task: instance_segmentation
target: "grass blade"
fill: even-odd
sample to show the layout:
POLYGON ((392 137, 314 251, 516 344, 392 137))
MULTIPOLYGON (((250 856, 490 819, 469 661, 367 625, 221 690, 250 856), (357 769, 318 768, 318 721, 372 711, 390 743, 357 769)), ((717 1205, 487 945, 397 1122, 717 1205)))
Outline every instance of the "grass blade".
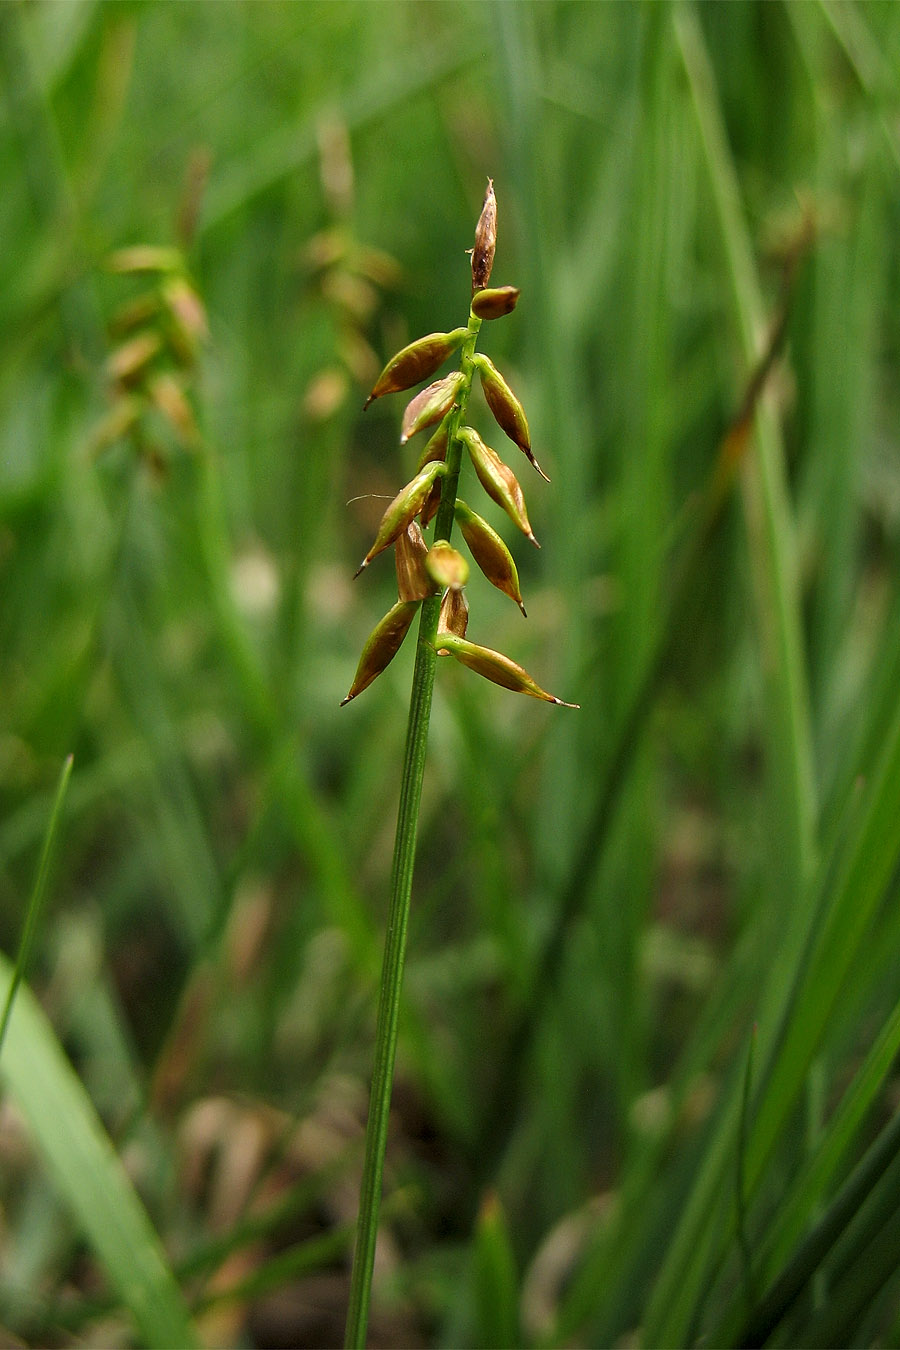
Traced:
POLYGON ((0 1020, 0 1056, 9 1024, 14 1001, 28 963, 46 890, 63 806, 73 765, 73 757, 70 753, 65 761, 59 778, 34 884, 28 904, 25 922, 13 973, 0 1020))
MULTIPOLYGON (((198 1345, 197 1337, 155 1231, 85 1091, 67 1059, 46 1016, 26 986, 19 990, 0 1068, 0 1081, 18 1104, 49 1175, 105 1269, 123 1304, 130 1310, 143 1343, 155 1347, 186 1347, 198 1345)), ((0 958, 0 984, 8 994, 14 975, 9 963, 0 958)))

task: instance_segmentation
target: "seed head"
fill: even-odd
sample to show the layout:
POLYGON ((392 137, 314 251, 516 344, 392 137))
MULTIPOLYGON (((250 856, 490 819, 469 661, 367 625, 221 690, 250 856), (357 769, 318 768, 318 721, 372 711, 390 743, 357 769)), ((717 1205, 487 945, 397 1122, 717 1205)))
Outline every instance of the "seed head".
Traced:
POLYGON ((448 430, 447 417, 445 417, 441 424, 428 440, 420 456, 417 466, 417 471, 421 471, 428 463, 446 460, 448 437, 448 430))
POLYGON ((458 497, 455 506, 455 517, 470 552, 483 573, 494 586, 511 597, 527 617, 521 594, 516 566, 506 544, 491 526, 458 497))
POLYGON ((473 428, 461 427, 458 434, 465 444, 479 480, 490 497, 505 510, 515 524, 536 547, 540 547, 532 531, 528 517, 522 490, 513 472, 483 440, 473 428))
POLYGON ((461 638, 465 637, 469 613, 468 606, 463 589, 452 588, 447 590, 441 603, 438 626, 438 654, 449 654, 447 649, 441 646, 440 639, 442 635, 447 634, 461 638))
POLYGON ((473 295, 487 286, 492 269, 496 245, 497 227, 497 208, 492 179, 488 178, 488 185, 482 209, 476 228, 475 245, 472 251, 472 285, 473 295))
POLYGON ((430 385, 411 400, 403 414, 400 443, 404 444, 417 432, 441 420, 450 410, 466 378, 461 371, 455 371, 430 385))
POLYGON ((384 514, 372 546, 354 576, 358 576, 376 556, 393 543, 420 511, 428 496, 436 479, 446 472, 446 466, 438 461, 428 465, 407 484, 390 504, 384 514))
POLYGON ((523 452, 537 471, 546 481, 550 481, 536 460, 531 450, 530 432, 523 407, 491 360, 477 353, 472 360, 478 369, 486 401, 500 427, 523 452))
POLYGON ((419 339, 405 347, 388 362, 378 379, 364 406, 364 411, 370 403, 386 394, 403 391, 430 377, 464 340, 467 329, 459 328, 449 333, 433 333, 419 339))
POLYGON ((472 670, 504 688, 559 705, 574 708, 580 705, 568 703, 542 689, 523 668, 501 653, 470 642, 466 639, 445 633, 439 640, 441 653, 447 653, 472 670))
POLYGON ((424 564, 428 575, 438 588, 459 590, 466 584, 469 574, 469 566, 465 559, 447 540, 439 539, 429 548, 424 564))
POLYGON ((502 317, 511 312, 516 306, 520 292, 518 288, 510 286, 497 288, 485 289, 478 292, 474 295, 471 306, 472 311, 479 319, 490 320, 502 317))
POLYGON ((342 701, 340 706, 344 706, 366 688, 387 666, 400 648, 420 603, 418 600, 407 601, 399 600, 375 627, 364 646, 355 677, 347 696, 342 701))
POLYGON ((434 585, 425 569, 425 560, 428 550, 420 528, 414 519, 398 536, 395 545, 395 561, 398 585, 398 593, 401 601, 421 600, 434 592, 434 585))

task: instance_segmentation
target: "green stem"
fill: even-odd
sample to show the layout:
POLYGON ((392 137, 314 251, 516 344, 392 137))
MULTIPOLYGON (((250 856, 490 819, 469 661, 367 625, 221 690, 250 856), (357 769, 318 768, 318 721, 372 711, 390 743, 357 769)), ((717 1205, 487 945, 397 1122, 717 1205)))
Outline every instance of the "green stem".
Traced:
MULTIPOLYGON (((358 1221, 345 1340, 345 1347, 362 1350, 366 1341, 395 1058, 417 833, 437 656, 435 646, 441 598, 433 595, 423 602, 418 633, 392 868, 390 901, 376 1022, 375 1050, 358 1221)), ((461 353, 461 369, 466 378, 448 424, 447 471, 444 475, 434 537, 450 540, 463 447, 457 434, 467 407, 474 371, 472 360, 481 321, 472 314, 461 353)))

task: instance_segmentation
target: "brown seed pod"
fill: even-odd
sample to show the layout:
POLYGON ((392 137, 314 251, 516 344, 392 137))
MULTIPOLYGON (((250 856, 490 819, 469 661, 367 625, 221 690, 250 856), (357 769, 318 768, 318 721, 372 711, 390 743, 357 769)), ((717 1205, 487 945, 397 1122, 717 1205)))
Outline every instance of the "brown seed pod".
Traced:
POLYGON ((520 293, 518 288, 510 286, 486 289, 477 292, 472 299, 471 309, 475 316, 483 320, 491 320, 502 317, 511 312, 516 306, 520 293))
POLYGON ((404 444, 417 432, 441 420, 450 410, 464 382, 465 378, 461 371, 455 371, 430 385, 411 400, 403 415, 401 431, 400 444, 404 444))
POLYGON ((522 611, 523 616, 527 617, 521 594, 516 566, 507 546, 497 532, 462 500, 457 498, 455 505, 455 517, 460 530, 473 557, 483 573, 493 585, 512 598, 522 611))
POLYGON ((353 682, 347 696, 341 702, 342 707, 359 694, 386 668, 398 651, 408 631, 420 603, 418 600, 407 601, 399 600, 377 625, 368 638, 363 650, 353 682))
POLYGON ((395 560, 399 599, 403 601, 421 600, 434 593, 435 587, 424 567, 428 549, 417 521, 413 520, 408 525, 406 529, 399 534, 395 543, 395 560))
POLYGON ((479 480, 490 497, 505 510, 516 525, 536 547, 540 547, 531 529, 521 488, 513 472, 500 458, 495 451, 486 445, 476 431, 469 427, 461 427, 458 434, 465 444, 479 480))
POLYGON ((481 213, 476 227, 475 245, 472 251, 472 286, 473 294, 487 286, 493 265, 497 233, 497 208, 493 185, 493 180, 489 178, 488 185, 481 213))
POLYGON ((460 589, 466 584, 469 574, 469 566, 465 558, 446 540, 440 539, 435 541, 428 551, 424 564, 428 575, 438 589, 460 589))
POLYGON ((449 654, 464 665, 491 681, 514 692, 519 692, 557 705, 575 708, 581 706, 566 702, 542 689, 523 668, 503 654, 451 634, 446 634, 439 638, 440 652, 449 654))
POLYGON ((463 590, 450 588, 447 591, 442 600, 439 614, 437 651, 439 655, 450 653, 440 645, 440 636, 447 633, 464 639, 469 615, 468 605, 463 590))
POLYGON ((461 344, 467 332, 466 328, 459 328, 448 333, 439 332, 426 335, 403 348, 385 366, 364 406, 364 410, 375 400, 389 393, 403 391, 430 377, 439 367, 461 344))
POLYGON ((546 481, 550 481, 536 460, 531 450, 530 432, 523 407, 490 359, 477 353, 472 359, 478 370, 487 403, 500 427, 523 452, 533 466, 546 481))
POLYGON ((384 514, 372 546, 354 576, 358 576, 377 555, 392 544, 419 512, 427 499, 436 480, 446 472, 446 466, 438 461, 427 466, 406 485, 390 504, 384 514))

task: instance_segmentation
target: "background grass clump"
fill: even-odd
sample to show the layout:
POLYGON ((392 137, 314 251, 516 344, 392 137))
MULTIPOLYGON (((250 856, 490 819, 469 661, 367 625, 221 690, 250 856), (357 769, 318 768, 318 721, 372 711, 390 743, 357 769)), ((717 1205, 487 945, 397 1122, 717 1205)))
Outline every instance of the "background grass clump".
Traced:
POLYGON ((497 186, 501 226, 494 281, 522 287, 516 322, 485 332, 485 349, 512 378, 552 484, 528 495, 541 555, 517 551, 529 619, 482 587, 477 635, 583 706, 564 719, 442 665, 435 693, 371 1339, 380 1344, 896 1345, 899 1334, 897 1104, 900 815, 900 275, 900 11, 875 3, 608 6, 585 4, 16 3, 0 7, 0 941, 6 993, 65 757, 74 757, 42 920, 0 1059, 0 1326, 26 1344, 336 1344, 342 1336, 411 648, 349 709, 338 711, 372 620, 394 601, 393 569, 372 565, 364 593, 349 582, 385 505, 414 468, 393 406, 360 407, 385 358, 419 333, 454 328, 468 301, 468 247, 488 174, 497 186), (161 270, 116 271, 116 251, 139 245, 175 251, 161 270), (137 333, 154 348, 134 366, 120 353, 137 333))

